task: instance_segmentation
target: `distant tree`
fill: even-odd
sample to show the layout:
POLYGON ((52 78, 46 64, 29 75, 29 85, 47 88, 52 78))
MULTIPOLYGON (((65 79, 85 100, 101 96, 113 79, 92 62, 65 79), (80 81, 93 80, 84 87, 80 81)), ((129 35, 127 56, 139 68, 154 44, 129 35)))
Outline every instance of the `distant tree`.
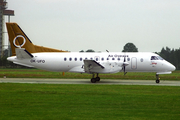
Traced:
POLYGON ((138 52, 138 48, 136 48, 136 46, 132 43, 127 43, 124 47, 123 51, 121 52, 138 52))
POLYGON ((159 54, 159 55, 169 62, 173 64, 176 68, 176 69, 180 69, 180 48, 178 49, 172 49, 171 51, 171 49, 167 47, 165 48, 163 47, 160 53, 159 54))
POLYGON ((171 59, 171 54, 172 56, 171 51, 171 49, 167 47, 165 48, 163 47, 160 53, 160 56, 166 60, 170 62, 172 62, 171 59))
POLYGON ((85 52, 96 52, 94 50, 90 49, 89 49, 85 52))
POLYGON ((80 50, 82 51, 78 51, 80 52, 84 52, 84 50, 80 50))

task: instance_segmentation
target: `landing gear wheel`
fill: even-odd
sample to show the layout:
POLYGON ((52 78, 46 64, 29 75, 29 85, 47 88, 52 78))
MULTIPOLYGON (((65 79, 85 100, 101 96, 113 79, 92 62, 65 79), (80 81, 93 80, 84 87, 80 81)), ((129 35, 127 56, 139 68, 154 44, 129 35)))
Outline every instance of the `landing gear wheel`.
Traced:
POLYGON ((156 83, 159 83, 160 81, 161 80, 156 80, 156 83))
POLYGON ((95 82, 100 81, 100 77, 98 77, 98 72, 96 77, 95 78, 95 73, 93 73, 92 76, 91 82, 93 83, 97 83, 95 82))
POLYGON ((100 81, 100 77, 96 77, 96 79, 95 77, 96 81, 100 81))
POLYGON ((92 78, 91 81, 92 83, 96 83, 96 79, 94 78, 92 78))
POLYGON ((160 83, 159 76, 160 75, 156 74, 156 83, 160 83))

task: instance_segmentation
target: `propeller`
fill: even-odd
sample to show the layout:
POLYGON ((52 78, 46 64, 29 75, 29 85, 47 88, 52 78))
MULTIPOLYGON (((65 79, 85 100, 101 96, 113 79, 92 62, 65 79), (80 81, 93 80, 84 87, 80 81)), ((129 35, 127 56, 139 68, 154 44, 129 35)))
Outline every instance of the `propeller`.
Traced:
POLYGON ((126 66, 130 64, 126 62, 126 57, 124 57, 123 68, 124 74, 125 76, 127 72, 126 71, 126 66))

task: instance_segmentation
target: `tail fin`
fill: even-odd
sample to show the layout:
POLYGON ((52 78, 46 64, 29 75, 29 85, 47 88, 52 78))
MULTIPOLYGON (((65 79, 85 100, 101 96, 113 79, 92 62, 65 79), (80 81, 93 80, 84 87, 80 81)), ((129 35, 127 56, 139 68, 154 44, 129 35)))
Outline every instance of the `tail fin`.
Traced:
POLYGON ((11 45, 12 55, 15 56, 16 54, 15 48, 24 48, 30 53, 45 52, 66 52, 68 51, 64 51, 50 48, 34 45, 27 36, 18 25, 17 23, 6 23, 8 33, 9 37, 10 45, 11 45))

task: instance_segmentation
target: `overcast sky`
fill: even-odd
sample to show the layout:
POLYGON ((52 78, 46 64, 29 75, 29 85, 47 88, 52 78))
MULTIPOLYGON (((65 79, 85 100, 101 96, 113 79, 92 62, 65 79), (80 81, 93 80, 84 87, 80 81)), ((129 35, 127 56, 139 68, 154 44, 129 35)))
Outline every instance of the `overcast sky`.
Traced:
MULTIPOLYGON (((92 49, 96 51, 103 51, 108 50, 112 52, 121 52, 125 44, 129 42, 134 43, 140 52, 160 52, 163 47, 175 48, 176 49, 180 48, 180 0, 7 0, 8 4, 8 9, 11 9, 15 11, 15 16, 11 17, 11 22, 17 22, 34 44, 58 49, 67 50, 74 52, 82 50, 92 49)), ((7 21, 7 16, 4 20, 7 21)))

